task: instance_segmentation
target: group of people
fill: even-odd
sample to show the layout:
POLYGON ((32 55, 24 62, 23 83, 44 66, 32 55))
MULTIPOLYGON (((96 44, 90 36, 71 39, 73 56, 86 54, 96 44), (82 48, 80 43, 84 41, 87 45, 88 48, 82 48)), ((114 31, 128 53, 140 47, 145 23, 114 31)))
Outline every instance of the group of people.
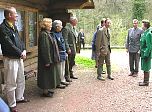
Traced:
MULTIPOLYGON (((44 18, 40 23, 40 30, 38 42, 38 64, 37 83, 38 87, 43 89, 42 96, 47 97, 52 97, 54 93, 54 89, 57 88, 63 89, 71 83, 72 79, 78 79, 74 76, 73 69, 74 64, 75 66, 76 47, 77 33, 75 27, 78 21, 76 17, 71 16, 68 23, 63 27, 61 20, 54 20, 53 23, 51 18, 44 18)), ((13 6, 4 10, 4 15, 5 19, 3 21, 0 26, 0 41, 3 57, 5 76, 4 75, 5 87, 5 92, 8 104, 12 112, 17 112, 16 103, 25 103, 30 101, 24 97, 25 83, 24 69, 24 65, 23 60, 26 59, 26 51, 24 43, 20 39, 20 37, 15 23, 18 17, 16 9, 13 6)), ((128 32, 127 40, 126 45, 127 52, 129 52, 130 73, 129 76, 135 77, 138 75, 139 63, 139 55, 141 58, 141 68, 144 72, 144 81, 138 84, 141 86, 149 86, 149 72, 151 68, 152 46, 152 31, 150 28, 150 23, 147 19, 142 21, 142 29, 138 29, 138 20, 134 18, 133 23, 133 27, 128 32)), ((101 80, 105 80, 103 68, 103 64, 105 63, 107 72, 107 78, 114 80, 111 74, 111 68, 110 55, 111 51, 110 44, 110 30, 109 28, 112 21, 108 18, 102 19, 101 23, 98 27, 96 33, 95 31, 94 37, 92 43, 92 49, 94 54, 92 59, 95 59, 97 71, 97 79, 101 80)), ((84 35, 81 31, 81 34, 84 40, 84 35)), ((4 105, 4 102, 0 103, 4 105)))
MULTIPOLYGON (((52 97, 54 93, 54 89, 57 88, 63 89, 67 86, 72 82, 72 79, 78 79, 78 78, 74 76, 73 69, 74 64, 75 66, 76 46, 76 40, 78 35, 76 34, 75 25, 76 27, 78 21, 76 17, 75 16, 71 16, 69 20, 69 24, 68 22, 64 28, 61 20, 54 20, 53 23, 51 18, 43 18, 43 19, 40 23, 40 31, 38 41, 38 62, 37 83, 38 87, 42 89, 43 90, 42 95, 44 97, 52 97)), ((26 59, 26 49, 24 43, 19 39, 21 39, 15 23, 17 20, 18 15, 16 10, 13 6, 8 8, 4 9, 4 15, 5 19, 3 21, 0 26, 0 42, 3 56, 4 68, 4 73, 5 93, 8 103, 9 108, 11 112, 17 112, 17 103, 26 103, 30 101, 26 98, 24 98, 25 82, 24 69, 24 65, 23 60, 26 59)), ((5 104, 1 99, 0 101, 0 105, 5 104)), ((6 106, 8 105, 4 105, 2 106, 6 106)))
POLYGON ((150 71, 151 67, 152 49, 152 31, 150 27, 150 23, 149 20, 142 20, 142 29, 138 28, 138 21, 139 20, 135 19, 133 21, 133 28, 129 29, 128 32, 126 43, 126 50, 129 54, 129 62, 130 72, 129 76, 137 77, 138 76, 139 68, 139 61, 141 57, 141 70, 145 71, 144 72, 144 81, 139 83, 139 86, 148 86, 149 84, 150 71))
POLYGON ((111 20, 108 18, 104 18, 100 21, 102 22, 97 26, 97 29, 95 33, 94 34, 92 42, 92 59, 95 60, 96 65, 95 66, 97 69, 97 79, 100 80, 105 81, 105 77, 106 76, 102 75, 106 73, 103 71, 103 65, 105 62, 106 66, 107 74, 107 78, 111 80, 114 80, 113 76, 112 78, 111 70, 110 53, 111 53, 110 42, 110 30, 109 28, 111 24, 111 20))
MULTIPOLYGON (((126 52, 129 53, 129 62, 130 72, 129 76, 137 77, 138 76, 139 68, 139 61, 141 57, 141 70, 145 71, 144 72, 144 81, 139 83, 139 86, 148 86, 149 84, 150 71, 151 67, 152 49, 152 30, 150 27, 150 22, 147 20, 143 20, 142 23, 142 29, 138 28, 138 21, 139 20, 135 19, 133 21, 133 28, 129 29, 126 41, 126 52)), ((107 71, 107 77, 112 80, 114 79, 111 75, 111 68, 110 55, 111 51, 110 46, 110 33, 109 27, 111 22, 110 19, 106 18, 108 19, 103 18, 101 21, 101 22, 97 27, 97 29, 94 34, 92 42, 92 59, 95 60, 96 65, 95 66, 97 69, 97 79, 102 80, 104 81, 105 79, 104 75, 102 75, 106 73, 103 70, 103 65, 105 62, 107 71)))
POLYGON ((38 64, 37 83, 39 88, 43 89, 43 93, 42 95, 46 97, 52 97, 54 93, 53 89, 54 90, 56 88, 64 89, 65 87, 69 85, 72 80, 70 79, 76 79, 78 78, 74 76, 73 69, 74 64, 75 66, 76 46, 76 40, 77 36, 76 34, 75 27, 77 24, 77 18, 72 16, 69 21, 64 28, 63 28, 61 20, 54 20, 53 23, 51 18, 45 18, 41 21, 40 26, 41 30, 39 35, 38 44, 38 64))

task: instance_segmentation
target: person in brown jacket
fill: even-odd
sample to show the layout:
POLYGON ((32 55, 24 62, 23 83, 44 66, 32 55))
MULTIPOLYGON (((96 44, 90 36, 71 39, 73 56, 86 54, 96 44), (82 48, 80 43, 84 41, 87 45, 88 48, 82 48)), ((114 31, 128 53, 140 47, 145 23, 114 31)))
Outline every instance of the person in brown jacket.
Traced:
POLYGON ((96 47, 96 51, 98 59, 98 63, 97 72, 98 76, 97 74, 97 79, 101 80, 105 80, 105 78, 101 75, 103 70, 102 71, 104 62, 105 60, 106 65, 108 78, 112 80, 114 79, 111 75, 111 68, 110 55, 111 51, 110 44, 110 33, 109 29, 111 22, 111 21, 108 17, 105 21, 105 26, 99 29, 97 33, 97 37, 95 43, 96 47))

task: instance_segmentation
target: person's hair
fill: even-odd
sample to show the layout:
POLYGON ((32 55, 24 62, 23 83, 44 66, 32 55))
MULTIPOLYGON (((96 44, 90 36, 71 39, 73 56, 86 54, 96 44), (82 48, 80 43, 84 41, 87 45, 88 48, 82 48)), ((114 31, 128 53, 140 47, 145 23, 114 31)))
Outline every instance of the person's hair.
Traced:
POLYGON ((47 26, 51 24, 49 23, 52 23, 52 19, 50 18, 44 18, 42 19, 44 20, 40 21, 40 28, 42 29, 46 29, 47 26))
POLYGON ((78 19, 74 16, 71 16, 70 18, 70 22, 77 20, 78 19))
POLYGON ((138 20, 137 19, 133 19, 133 23, 136 22, 138 23, 138 20))
POLYGON ((4 16, 7 20, 8 18, 10 13, 12 13, 12 9, 16 9, 13 7, 9 7, 5 9, 4 10, 4 16))
POLYGON ((101 26, 105 21, 106 19, 104 17, 101 21, 101 26))
POLYGON ((142 23, 145 25, 143 26, 147 28, 147 29, 151 26, 149 20, 142 20, 142 23))
POLYGON ((52 30, 56 30, 59 23, 60 24, 62 25, 62 21, 60 20, 54 20, 52 24, 52 30))
POLYGON ((106 24, 109 19, 110 21, 110 18, 106 18, 105 21, 106 24))

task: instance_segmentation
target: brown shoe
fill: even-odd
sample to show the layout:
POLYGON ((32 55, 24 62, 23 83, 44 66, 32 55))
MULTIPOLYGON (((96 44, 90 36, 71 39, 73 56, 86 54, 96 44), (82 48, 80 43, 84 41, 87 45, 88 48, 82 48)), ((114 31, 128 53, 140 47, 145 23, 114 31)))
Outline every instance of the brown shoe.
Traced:
POLYGON ((17 107, 16 109, 16 105, 15 107, 10 107, 10 111, 13 112, 18 112, 17 107))
POLYGON ((134 73, 132 72, 127 76, 133 76, 134 73))
POLYGON ((138 73, 135 73, 131 76, 136 77, 138 76, 138 73))

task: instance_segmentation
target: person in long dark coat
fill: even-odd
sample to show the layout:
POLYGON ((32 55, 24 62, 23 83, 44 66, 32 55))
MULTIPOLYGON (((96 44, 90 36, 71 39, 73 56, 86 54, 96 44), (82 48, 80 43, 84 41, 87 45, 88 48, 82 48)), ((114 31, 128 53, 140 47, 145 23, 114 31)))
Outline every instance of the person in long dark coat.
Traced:
POLYGON ((57 43, 53 37, 52 33, 50 32, 52 25, 52 19, 48 18, 45 18, 41 21, 40 25, 41 29, 39 36, 38 43, 38 66, 37 83, 39 88, 43 89, 43 96, 47 97, 51 97, 53 96, 53 92, 51 91, 49 91, 49 89, 53 89, 57 87, 60 83, 60 78, 57 73, 56 68, 57 68, 57 64, 59 61, 59 52, 58 48, 57 43))

